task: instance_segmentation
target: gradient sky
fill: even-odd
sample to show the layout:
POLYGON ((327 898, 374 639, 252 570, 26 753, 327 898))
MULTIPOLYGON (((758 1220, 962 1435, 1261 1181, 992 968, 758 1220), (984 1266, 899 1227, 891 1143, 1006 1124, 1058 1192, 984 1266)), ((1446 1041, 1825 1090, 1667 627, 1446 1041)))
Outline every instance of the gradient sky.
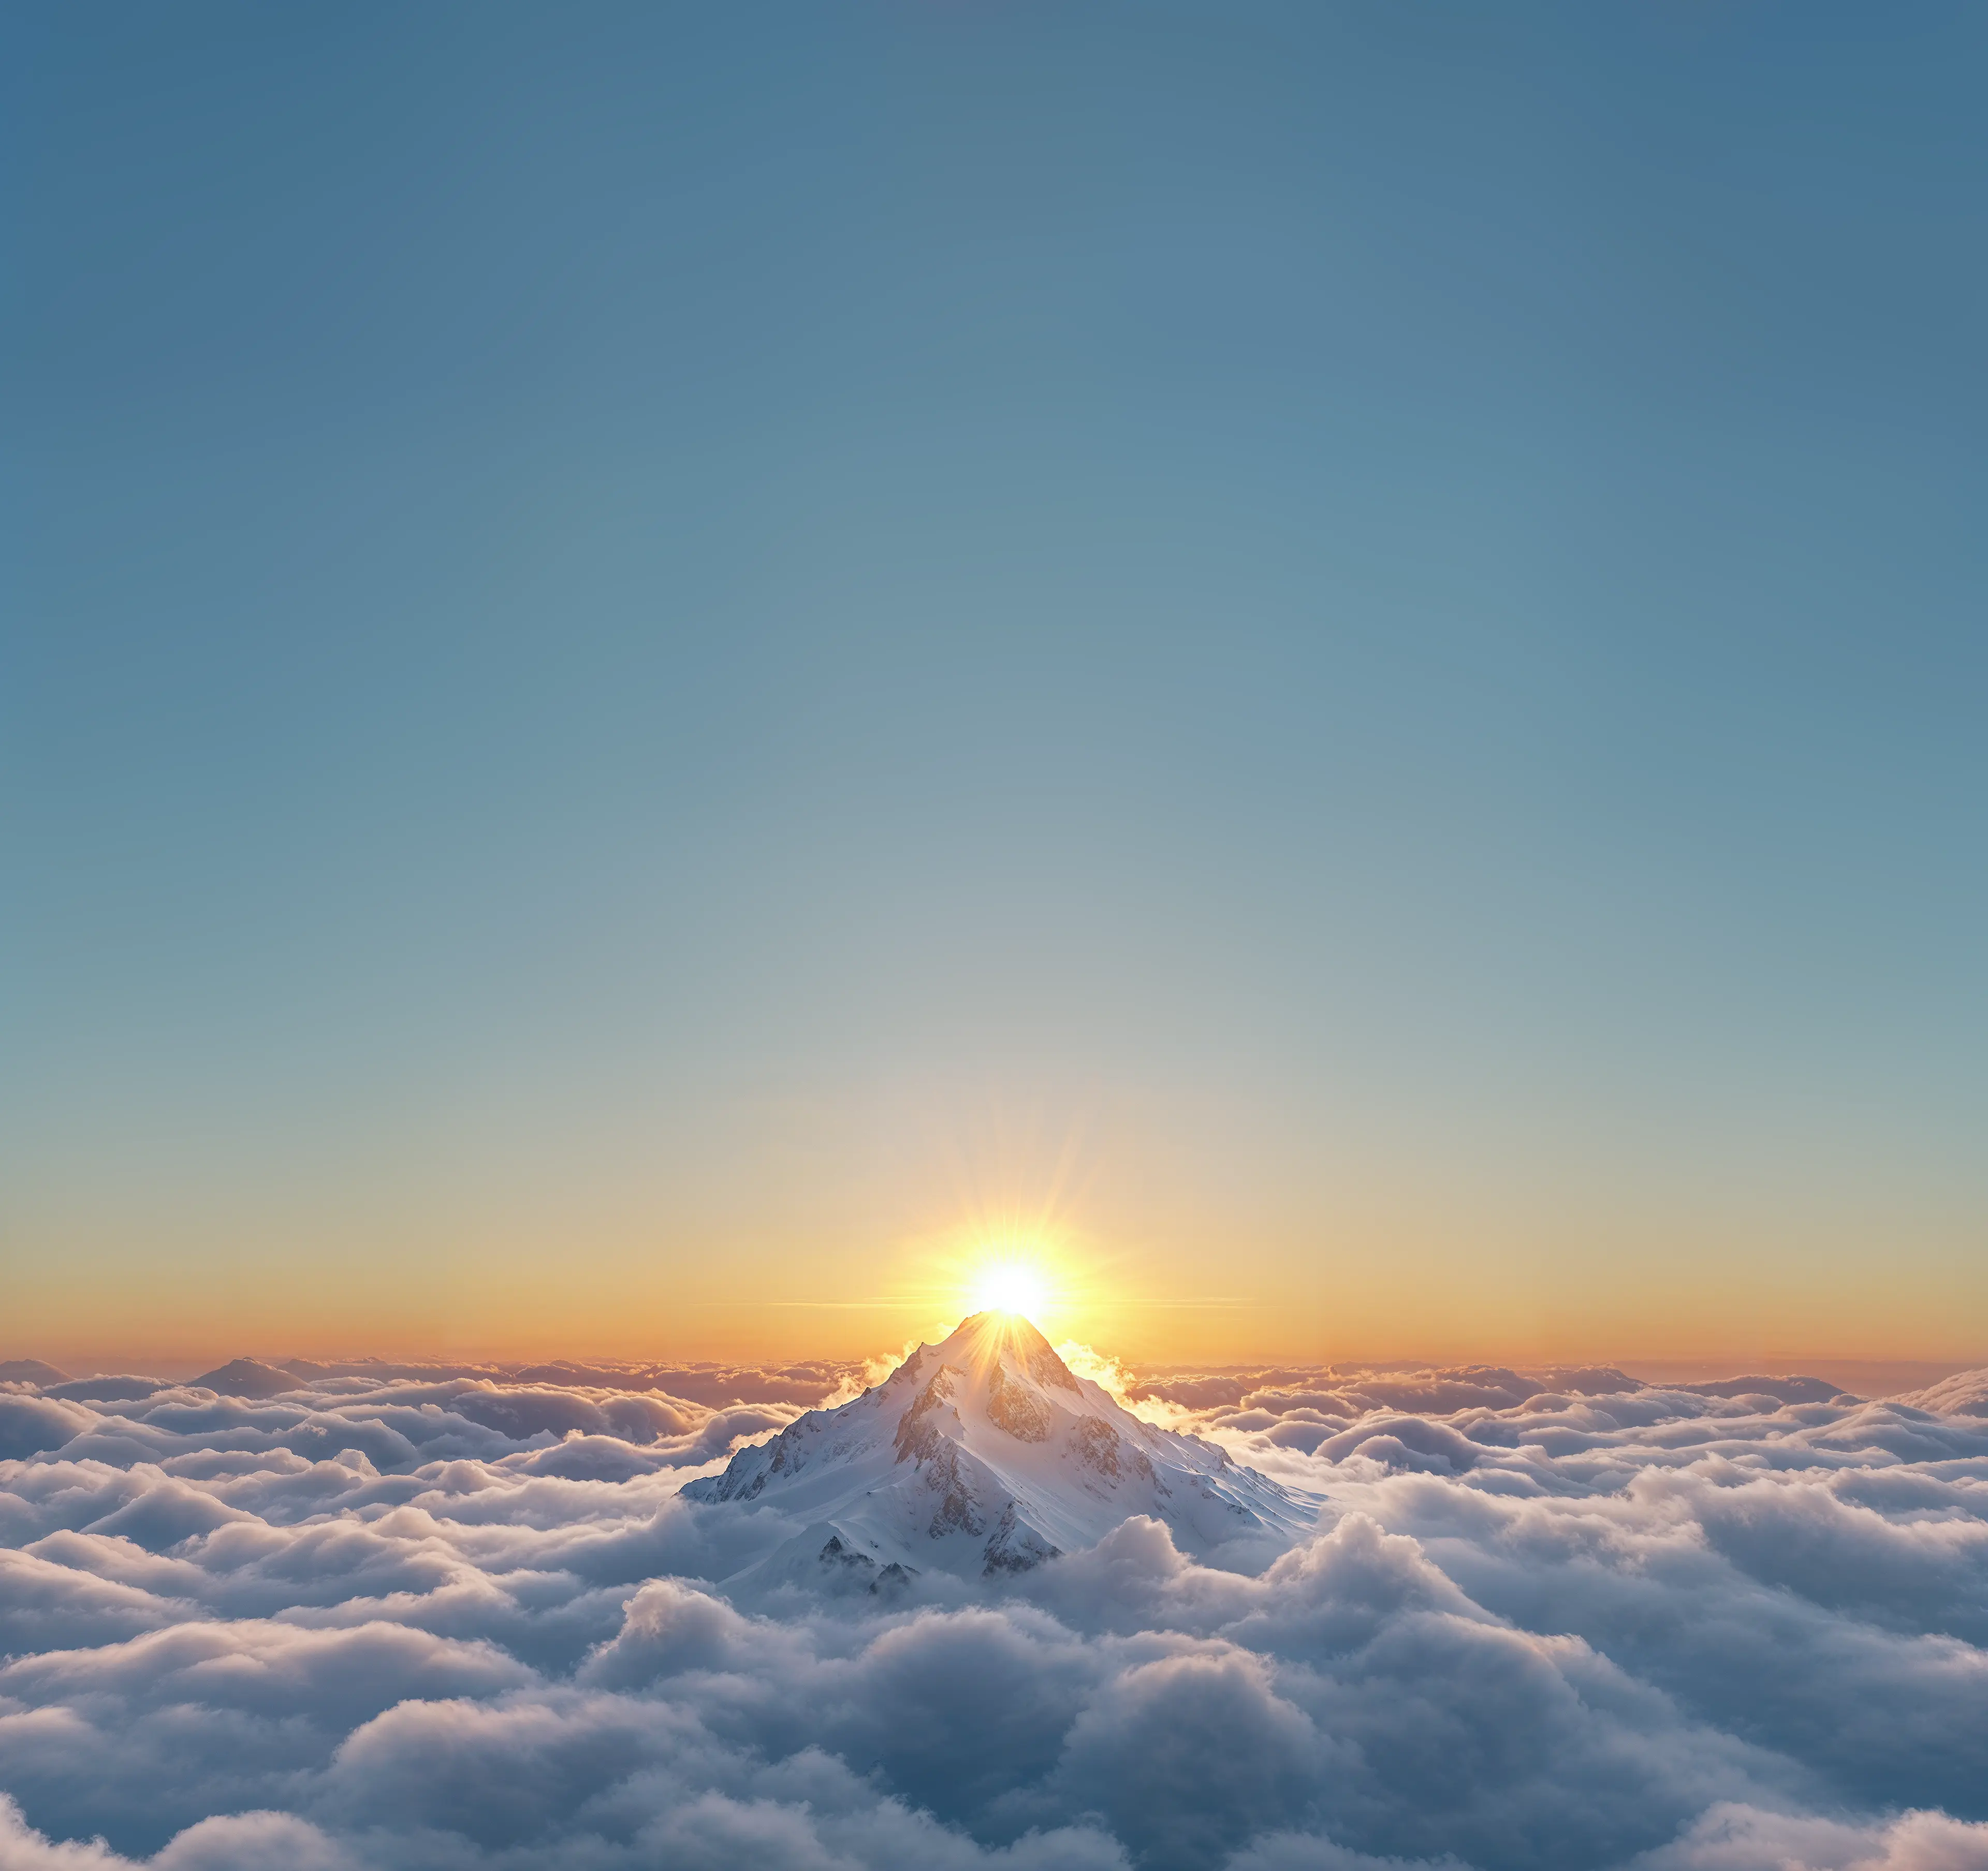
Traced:
POLYGON ((1062 1328, 1141 1356, 1988 1356, 1988 14, 1976 6, 1203 7, 15 8, 5 19, 0 729, 0 1354, 92 1363, 347 1350, 700 1355, 874 1351, 959 1313, 962 1272, 989 1240, 1048 1243, 1062 1328))

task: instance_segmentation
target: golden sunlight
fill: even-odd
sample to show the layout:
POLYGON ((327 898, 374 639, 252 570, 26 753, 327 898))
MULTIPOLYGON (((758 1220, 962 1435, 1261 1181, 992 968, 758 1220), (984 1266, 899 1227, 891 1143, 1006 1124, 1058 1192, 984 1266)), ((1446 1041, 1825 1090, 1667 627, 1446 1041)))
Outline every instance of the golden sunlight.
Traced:
POLYGON ((973 1309, 1034 1316, 1043 1311, 1048 1296, 1046 1283, 1040 1270, 1028 1261, 1004 1260, 985 1264, 979 1270, 972 1287, 973 1309))

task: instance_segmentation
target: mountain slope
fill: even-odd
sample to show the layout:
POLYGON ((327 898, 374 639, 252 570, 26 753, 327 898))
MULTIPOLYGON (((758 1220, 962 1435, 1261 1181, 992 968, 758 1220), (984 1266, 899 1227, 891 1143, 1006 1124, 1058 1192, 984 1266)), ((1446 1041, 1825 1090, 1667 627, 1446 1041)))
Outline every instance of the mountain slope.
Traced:
POLYGON ((252 1358, 242 1357, 188 1381, 191 1387, 205 1387, 225 1396, 263 1400, 296 1389, 303 1380, 289 1370, 267 1365, 252 1358))
POLYGON ((722 1474, 689 1484, 685 1497, 709 1503, 763 1503, 810 1522, 806 1531, 754 1570, 762 1583, 840 1582, 881 1588, 925 1568, 986 1577, 1026 1570, 1057 1555, 1090 1545, 1128 1517, 1144 1514, 1167 1524, 1182 1550, 1202 1554, 1238 1537, 1287 1537, 1311 1527, 1316 1515, 1306 1503, 1202 1440, 1161 1429, 1134 1416, 1097 1385, 1073 1375, 1034 1326, 1016 1315, 989 1312, 971 1317, 939 1345, 921 1345, 887 1379, 847 1406, 809 1413, 767 1443, 739 1451, 722 1474))

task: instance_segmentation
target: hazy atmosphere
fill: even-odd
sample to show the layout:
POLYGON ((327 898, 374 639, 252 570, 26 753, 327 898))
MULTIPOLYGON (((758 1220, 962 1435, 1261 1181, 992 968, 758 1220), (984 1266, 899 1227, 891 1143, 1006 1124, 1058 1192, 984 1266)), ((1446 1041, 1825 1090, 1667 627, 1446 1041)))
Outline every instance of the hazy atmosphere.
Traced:
POLYGON ((8 1335, 65 1365, 331 1355, 867 1355, 959 1314, 954 1258, 996 1237, 1051 1243, 1067 1264, 1068 1328, 1156 1358, 1988 1355, 1983 559, 1982 18, 1973 8, 1209 9, 972 6, 832 9, 15 9, 5 27, 8 638, 0 740, 7 898, 0 1169, 8 1335))
POLYGON ((88 5, 0 8, 0 1871, 1988 1871, 1988 10, 1956 5, 609 4, 88 5))

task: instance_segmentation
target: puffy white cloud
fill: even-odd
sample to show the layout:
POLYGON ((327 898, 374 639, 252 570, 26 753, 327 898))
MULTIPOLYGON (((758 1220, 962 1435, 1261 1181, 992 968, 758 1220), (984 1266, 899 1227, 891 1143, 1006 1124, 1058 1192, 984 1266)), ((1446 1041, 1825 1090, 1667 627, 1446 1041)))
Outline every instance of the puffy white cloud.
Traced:
POLYGON ((1659 1390, 1601 1371, 1192 1373, 1148 1382, 1146 1405, 1320 1500, 1318 1530, 1253 1572, 1194 1564, 1148 1520, 1015 1581, 921 1578, 902 1598, 728 1602, 722 1582, 800 1531, 771 1510, 685 1502, 680 1486, 844 1379, 835 1366, 758 1374, 545 1367, 526 1374, 290 1365, 297 1387, 257 1399, 170 1384, 0 1391, 0 1871, 360 1871, 926 1866, 935 1871, 1988 1871, 1988 1418, 1899 1401, 1867 1404, 1783 1379, 1659 1390))
MULTIPOLYGON (((308 1822, 289 1814, 267 1811, 205 1819, 184 1829, 147 1863, 153 1871, 265 1871, 279 1864, 289 1871, 360 1871, 358 1864, 348 1851, 308 1822)), ((0 1795, 0 1871, 130 1871, 131 1862, 110 1849, 100 1839, 53 1842, 26 1825, 16 1802, 0 1795)))
POLYGON ((90 1423, 92 1418, 88 1409, 68 1399, 21 1392, 11 1389, 0 1392, 0 1460, 15 1460, 64 1445, 90 1423))

